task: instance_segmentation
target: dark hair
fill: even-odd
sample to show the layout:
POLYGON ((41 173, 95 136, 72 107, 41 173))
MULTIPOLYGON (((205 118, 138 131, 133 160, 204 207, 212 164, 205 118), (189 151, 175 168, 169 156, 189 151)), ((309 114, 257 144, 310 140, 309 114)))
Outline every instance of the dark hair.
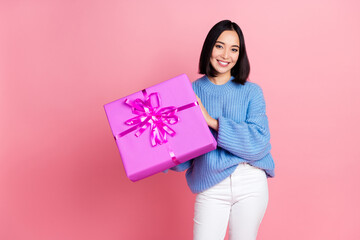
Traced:
POLYGON ((250 64, 247 56, 244 38, 242 31, 239 26, 235 23, 228 20, 223 20, 214 25, 209 32, 204 42, 200 57, 199 66, 199 73, 204 74, 211 77, 217 77, 217 72, 210 63, 210 59, 214 45, 215 45, 216 41, 223 31, 230 30, 236 31, 239 38, 240 43, 239 56, 236 64, 231 70, 231 74, 234 78, 234 82, 244 85, 248 78, 250 71, 250 64))

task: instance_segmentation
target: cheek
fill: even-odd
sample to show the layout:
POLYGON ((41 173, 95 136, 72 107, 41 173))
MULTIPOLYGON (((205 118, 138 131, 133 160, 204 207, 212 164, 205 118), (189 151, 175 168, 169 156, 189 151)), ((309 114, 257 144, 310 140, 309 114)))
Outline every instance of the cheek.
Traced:
POLYGON ((233 56, 233 61, 236 65, 237 60, 238 62, 239 54, 237 54, 233 56))
POLYGON ((211 54, 210 61, 211 63, 215 63, 216 61, 216 56, 217 58, 216 51, 212 51, 212 56, 211 54))
POLYGON ((213 58, 211 58, 210 61, 210 65, 214 68, 216 68, 216 60, 213 58))
POLYGON ((215 58, 217 56, 217 52, 216 49, 213 49, 211 56, 213 58, 215 58))

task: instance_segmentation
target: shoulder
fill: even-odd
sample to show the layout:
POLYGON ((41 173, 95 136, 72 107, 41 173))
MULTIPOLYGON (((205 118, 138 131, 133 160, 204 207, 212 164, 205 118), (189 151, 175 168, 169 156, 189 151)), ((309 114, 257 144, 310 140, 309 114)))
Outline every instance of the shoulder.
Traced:
POLYGON ((203 76, 199 78, 192 82, 192 86, 194 90, 200 86, 204 83, 205 80, 206 82, 206 75, 203 75, 203 76))
POLYGON ((252 82, 246 82, 245 85, 248 91, 250 97, 256 97, 260 95, 261 96, 263 95, 263 91, 260 85, 256 83, 252 82))
POLYGON ((259 84, 258 84, 251 82, 247 82, 249 86, 249 91, 248 98, 249 102, 253 109, 254 108, 259 108, 264 110, 265 112, 266 105, 264 96, 263 91, 259 84))
POLYGON ((192 81, 192 85, 193 91, 197 94, 199 94, 200 89, 204 88, 205 87, 206 89, 206 85, 207 77, 208 76, 204 75, 203 76, 197 79, 193 82, 192 81))
POLYGON ((262 89, 259 84, 252 82, 246 82, 245 85, 249 90, 254 91, 262 91, 262 89))

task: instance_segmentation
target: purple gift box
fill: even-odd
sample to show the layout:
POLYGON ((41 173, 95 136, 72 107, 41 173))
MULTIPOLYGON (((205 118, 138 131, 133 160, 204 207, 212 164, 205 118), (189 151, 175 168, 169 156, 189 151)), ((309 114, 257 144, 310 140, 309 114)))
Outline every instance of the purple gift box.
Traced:
POLYGON ((196 96, 192 88, 191 83, 186 75, 181 75, 125 97, 104 105, 105 111, 114 137, 116 141, 125 170, 128 177, 131 181, 136 181, 160 172, 215 149, 217 144, 207 125, 197 101, 196 96))

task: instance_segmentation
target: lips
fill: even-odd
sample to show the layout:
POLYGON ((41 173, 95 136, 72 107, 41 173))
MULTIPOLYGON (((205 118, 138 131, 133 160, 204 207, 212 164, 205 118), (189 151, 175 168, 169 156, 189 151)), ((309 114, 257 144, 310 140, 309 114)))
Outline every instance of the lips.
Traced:
POLYGON ((220 66, 225 67, 229 65, 229 62, 228 62, 217 60, 217 62, 218 62, 220 66))

